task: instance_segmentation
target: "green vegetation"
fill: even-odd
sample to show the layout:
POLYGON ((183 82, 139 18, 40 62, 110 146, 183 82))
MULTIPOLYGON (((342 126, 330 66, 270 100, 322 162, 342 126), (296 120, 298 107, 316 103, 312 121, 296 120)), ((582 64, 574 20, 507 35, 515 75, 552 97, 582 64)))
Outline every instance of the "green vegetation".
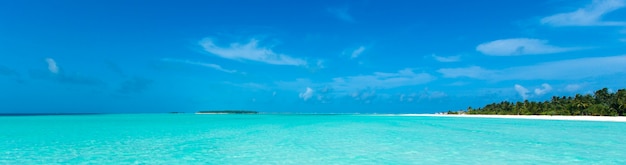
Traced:
POLYGON ((621 89, 614 93, 610 93, 606 87, 591 94, 584 95, 580 94, 576 94, 575 97, 568 97, 564 96, 560 97, 554 95, 550 101, 537 102, 525 100, 524 102, 511 102, 505 101, 498 103, 493 103, 477 109, 470 107, 466 110, 456 111, 457 112, 448 111, 448 114, 481 114, 504 115, 551 115, 602 116, 624 116, 626 111, 626 89, 621 89))
POLYGON ((256 114, 259 112, 254 111, 236 110, 221 110, 217 111, 202 111, 196 112, 199 114, 256 114))

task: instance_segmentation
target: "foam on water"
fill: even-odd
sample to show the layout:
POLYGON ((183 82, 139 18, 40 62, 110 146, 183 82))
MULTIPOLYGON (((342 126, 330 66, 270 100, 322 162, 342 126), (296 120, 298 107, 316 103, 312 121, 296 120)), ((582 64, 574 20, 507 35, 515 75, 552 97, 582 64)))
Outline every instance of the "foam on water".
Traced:
POLYGON ((203 115, 181 114, 130 114, 124 115, 47 116, 0 117, 0 164, 329 164, 504 164, 626 164, 626 123, 602 122, 469 118, 456 118, 416 116, 326 115, 203 115))

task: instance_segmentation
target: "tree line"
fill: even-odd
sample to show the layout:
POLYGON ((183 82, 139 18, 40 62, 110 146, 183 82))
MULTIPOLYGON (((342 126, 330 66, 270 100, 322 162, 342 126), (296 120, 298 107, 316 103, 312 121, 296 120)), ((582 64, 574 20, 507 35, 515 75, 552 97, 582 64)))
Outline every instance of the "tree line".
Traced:
POLYGON ((469 107, 465 110, 455 111, 448 111, 447 114, 481 114, 504 115, 562 115, 585 116, 624 116, 626 112, 626 89, 620 89, 616 92, 610 93, 606 87, 591 94, 576 94, 574 97, 568 96, 557 97, 559 96, 553 96, 551 100, 542 101, 528 101, 528 100, 513 102, 503 101, 499 103, 492 103, 476 109, 469 107))

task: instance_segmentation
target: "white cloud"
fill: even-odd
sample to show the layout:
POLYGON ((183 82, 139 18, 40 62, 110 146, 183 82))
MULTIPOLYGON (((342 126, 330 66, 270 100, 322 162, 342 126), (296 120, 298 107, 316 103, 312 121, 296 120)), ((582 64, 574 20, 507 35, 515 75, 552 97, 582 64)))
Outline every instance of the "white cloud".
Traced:
POLYGON ((602 17, 606 14, 624 7, 626 4, 624 0, 593 0, 592 3, 583 8, 580 8, 573 12, 563 13, 557 14, 543 18, 541 21, 542 24, 546 24, 554 26, 626 26, 626 22, 607 21, 603 21, 602 17))
POLYGON ((377 96, 376 91, 372 89, 365 89, 367 90, 357 91, 353 92, 350 96, 355 100, 357 101, 361 101, 364 103, 371 103, 377 96))
POLYGON ((360 55, 364 52, 366 48, 364 46, 360 46, 360 47, 352 51, 351 56, 352 59, 359 57, 359 55, 360 55))
POLYGON ((420 94, 420 99, 425 100, 423 99, 429 100, 442 98, 447 97, 447 94, 445 92, 439 91, 431 91, 427 88, 425 88, 420 94))
POLYGON ((218 56, 224 58, 236 60, 244 60, 253 61, 276 65, 307 66, 307 61, 297 58, 292 57, 287 55, 276 53, 271 49, 264 47, 260 47, 258 44, 259 41, 255 39, 250 40, 250 42, 242 44, 243 43, 231 43, 228 47, 223 47, 217 46, 210 38, 206 38, 200 41, 200 45, 204 48, 204 50, 210 53, 218 56))
POLYGON ((220 65, 208 63, 199 62, 195 61, 186 60, 174 59, 164 58, 160 60, 162 61, 169 62, 175 62, 188 64, 201 66, 214 69, 220 71, 228 73, 238 73, 238 71, 234 70, 225 69, 220 66, 220 65))
POLYGON ((515 84, 514 89, 515 87, 515 89, 521 97, 525 100, 527 100, 529 96, 529 94, 528 96, 529 90, 522 86, 518 84, 515 84))
POLYGON ((463 68, 445 68, 437 70, 445 77, 450 78, 467 77, 471 78, 496 81, 511 80, 573 80, 622 73, 626 73, 626 55, 622 55, 620 56, 598 57, 582 58, 576 59, 542 63, 536 65, 512 67, 498 70, 489 70, 475 66, 463 68))
POLYGON ((440 62, 456 62, 460 61, 460 57, 459 55, 453 56, 448 56, 446 57, 442 56, 438 56, 434 54, 431 56, 436 60, 440 62))
POLYGON ((355 21, 352 16, 348 13, 348 8, 328 8, 327 11, 337 18, 344 21, 349 22, 355 22, 355 21))
POLYGON ((521 85, 517 84, 515 84, 514 88, 523 99, 526 100, 529 98, 534 97, 541 96, 551 91, 552 89, 552 88, 549 84, 545 83, 541 85, 541 88, 535 88, 534 90, 534 94, 531 94, 529 89, 526 88, 521 85))
POLYGON ((56 74, 60 73, 59 72, 59 66, 58 68, 57 64, 54 59, 50 58, 47 58, 45 59, 48 64, 48 69, 51 73, 56 74))
POLYGON ((549 84, 545 83, 541 85, 543 87, 541 88, 536 88, 535 91, 534 89, 535 95, 540 96, 546 94, 546 93, 551 91, 552 89, 552 88, 549 84))
POLYGON ((330 83, 333 88, 342 91, 354 91, 362 89, 373 88, 385 89, 406 86, 417 85, 426 83, 431 81, 436 78, 426 73, 414 73, 412 69, 405 69, 399 71, 395 73, 376 72, 371 75, 362 75, 356 76, 340 77, 334 78, 332 82, 330 83))
POLYGON ((401 94, 399 97, 399 101, 402 102, 414 102, 416 99, 417 94, 415 93, 411 93, 409 94, 401 94))
POLYGON ((571 84, 567 85, 564 89, 565 91, 570 92, 575 92, 581 89, 582 87, 582 85, 578 84, 571 84))
POLYGON ((447 96, 448 95, 444 92, 438 91, 433 91, 433 93, 432 91, 428 97, 430 99, 442 98, 447 96))
POLYGON ((501 56, 524 55, 551 54, 575 50, 581 48, 566 48, 549 45, 547 40, 543 40, 526 38, 514 38, 512 39, 507 39, 497 40, 481 44, 476 47, 476 50, 484 54, 488 55, 501 56))
MULTIPOLYGON (((340 77, 333 78, 331 81, 325 82, 312 82, 308 79, 297 79, 291 82, 279 81, 275 83, 276 87, 282 89, 296 91, 300 92, 299 97, 303 99, 308 100, 315 97, 319 103, 329 103, 332 99, 341 98, 346 98, 363 103, 368 103, 378 99, 391 98, 384 94, 377 93, 378 90, 390 89, 394 88, 419 85, 427 83, 434 80, 435 77, 426 73, 416 73, 411 69, 404 69, 397 72, 388 73, 382 72, 378 72, 368 75, 363 75, 340 77), (302 91, 303 87, 307 90, 302 91)), ((434 93, 434 96, 439 96, 440 93, 434 93)))
POLYGON ((309 100, 313 95, 314 91, 314 90, 309 87, 307 87, 305 91, 306 92, 301 92, 299 95, 299 97, 303 99, 305 101, 309 100))

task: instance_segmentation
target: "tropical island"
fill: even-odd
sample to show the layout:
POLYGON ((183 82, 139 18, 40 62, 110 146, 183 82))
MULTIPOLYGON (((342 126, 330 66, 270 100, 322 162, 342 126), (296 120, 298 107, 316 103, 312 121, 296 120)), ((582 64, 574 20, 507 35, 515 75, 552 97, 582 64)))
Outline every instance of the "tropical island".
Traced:
POLYGON ((553 96, 551 100, 547 100, 542 102, 538 101, 527 101, 529 100, 514 102, 503 101, 499 103, 494 103, 488 104, 483 107, 476 108, 468 107, 467 110, 451 111, 446 112, 443 114, 458 114, 481 115, 549 115, 572 116, 624 116, 626 111, 626 89, 620 89, 613 93, 609 91, 607 87, 594 92, 593 94, 577 94, 573 97, 569 96, 553 96))
POLYGON ((195 113, 197 114, 255 114, 259 113, 257 111, 239 110, 219 110, 215 111, 199 111, 195 113))

